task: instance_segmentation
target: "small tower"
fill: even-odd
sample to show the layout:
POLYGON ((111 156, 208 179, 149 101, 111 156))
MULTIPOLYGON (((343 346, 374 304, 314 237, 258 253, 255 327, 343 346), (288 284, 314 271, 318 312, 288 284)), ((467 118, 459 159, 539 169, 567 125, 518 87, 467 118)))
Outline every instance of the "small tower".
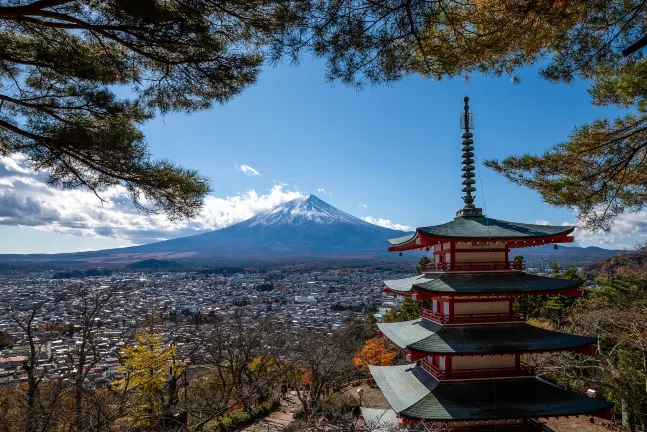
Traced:
POLYGON ((474 128, 472 115, 469 111, 469 97, 464 96, 464 112, 461 116, 461 128, 464 129, 462 145, 462 158, 463 172, 462 176, 464 180, 462 182, 463 186, 462 190, 466 195, 462 197, 465 206, 457 212, 457 216, 469 217, 482 215, 482 209, 475 207, 474 202, 475 198, 471 194, 476 191, 474 176, 474 157, 473 134, 469 131, 474 128))
MULTIPOLYGON (((389 251, 425 250, 433 251, 434 263, 427 266, 423 274, 403 279, 385 281, 386 292, 427 302, 420 319, 404 322, 378 324, 380 332, 406 353, 411 364, 385 367, 371 366, 370 373, 392 407, 390 411, 381 414, 405 424, 423 422, 433 430, 472 431, 541 431, 540 418, 591 414, 608 410, 613 406, 606 401, 576 394, 535 376, 534 368, 522 362, 523 354, 567 351, 594 355, 596 339, 541 329, 527 324, 526 316, 513 310, 514 299, 524 296, 549 295, 581 296, 580 282, 527 274, 522 260, 509 260, 510 249, 571 242, 574 227, 538 225, 504 221, 487 217, 474 204, 474 168, 473 123, 466 96, 461 120, 464 206, 452 221, 439 225, 417 228, 412 235, 390 240, 389 251)), ((375 414, 367 409, 365 416, 375 414)))

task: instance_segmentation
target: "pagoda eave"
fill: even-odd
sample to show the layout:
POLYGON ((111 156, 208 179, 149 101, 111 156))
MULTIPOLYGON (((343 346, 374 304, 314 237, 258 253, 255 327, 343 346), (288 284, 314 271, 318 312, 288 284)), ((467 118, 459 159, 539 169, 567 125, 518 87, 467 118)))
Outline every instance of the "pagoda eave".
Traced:
POLYGON ((556 236, 552 235, 543 237, 519 238, 499 237, 455 237, 443 236, 445 237, 434 236, 420 231, 416 231, 409 241, 401 244, 392 245, 387 250, 391 252, 400 252, 412 250, 420 250, 433 247, 445 243, 457 243, 484 242, 482 241, 504 243, 507 248, 519 248, 539 246, 549 244, 553 244, 574 243, 574 237, 569 235, 560 235, 556 236))
POLYGON ((457 356, 470 357, 511 354, 544 353, 549 352, 570 351, 585 354, 595 354, 596 338, 563 333, 536 327, 523 323, 512 324, 504 323, 495 323, 485 326, 448 326, 435 323, 423 318, 415 320, 391 323, 377 323, 380 333, 401 349, 411 355, 412 362, 426 356, 435 355, 451 357, 457 356))
POLYGON ((468 296, 476 297, 481 296, 504 296, 511 297, 544 294, 553 295, 580 296, 584 293, 580 288, 582 281, 546 277, 520 272, 477 272, 471 273, 448 272, 441 274, 423 274, 401 279, 384 281, 387 291, 397 295, 410 296, 416 300, 431 299, 439 297, 454 298, 468 296))
MULTIPOLYGON (((510 297, 515 297, 535 295, 560 295, 568 297, 580 297, 584 294, 584 289, 572 288, 567 288, 560 290, 555 290, 533 291, 534 292, 523 291, 497 292, 496 294, 504 294, 510 297)), ((473 296, 476 294, 495 294, 490 292, 473 293, 448 293, 440 291, 436 292, 419 289, 413 289, 410 296, 414 300, 424 300, 433 299, 441 296, 454 298, 458 297, 473 296)))
POLYGON ((586 415, 606 411, 612 408, 613 404, 603 400, 576 394, 541 379, 532 377, 456 382, 448 382, 438 381, 420 366, 415 364, 398 366, 370 366, 370 371, 378 386, 395 412, 402 418, 423 421, 463 421, 517 419, 524 419, 586 415))
POLYGON ((450 354, 442 352, 430 352, 413 349, 409 349, 403 350, 408 361, 413 362, 420 360, 431 355, 441 355, 447 357, 483 357, 495 355, 533 354, 541 354, 563 352, 570 352, 584 355, 595 356, 597 353, 597 347, 590 344, 580 346, 563 348, 541 349, 534 350, 530 349, 526 350, 495 350, 488 352, 468 352, 452 353, 450 354))
MULTIPOLYGON (((440 296, 453 298, 470 297, 480 294, 486 295, 493 294, 490 292, 484 292, 480 293, 476 292, 464 293, 449 293, 442 291, 438 291, 436 292, 416 289, 409 291, 398 291, 387 287, 383 291, 388 294, 398 295, 404 297, 408 297, 414 300, 427 300, 436 298, 440 296)), ((561 290, 552 290, 528 292, 527 291, 509 292, 498 292, 497 294, 512 297, 517 297, 537 295, 560 295, 568 297, 582 297, 584 293, 584 289, 572 288, 569 288, 561 290)))

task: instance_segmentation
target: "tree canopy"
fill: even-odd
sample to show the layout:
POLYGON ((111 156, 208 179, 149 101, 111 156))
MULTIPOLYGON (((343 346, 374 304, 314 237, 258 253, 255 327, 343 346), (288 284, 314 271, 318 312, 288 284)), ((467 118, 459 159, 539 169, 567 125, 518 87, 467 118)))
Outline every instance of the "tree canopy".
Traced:
POLYGON ((164 2, 153 0, 132 1, 128 0, 1 0, 0 6, 0 156, 23 154, 34 169, 48 173, 50 184, 68 188, 87 187, 98 195, 107 187, 120 185, 126 188, 138 208, 148 212, 162 212, 173 218, 191 217, 198 211, 209 188, 208 180, 193 170, 183 168, 167 160, 155 160, 150 155, 140 125, 158 113, 189 112, 209 108, 213 102, 225 102, 255 82, 262 60, 260 46, 281 33, 286 23, 290 22, 289 2, 258 0, 244 1, 176 0, 164 2))
POLYGON ((436 79, 482 73, 508 77, 516 83, 515 71, 521 67, 539 63, 541 77, 554 82, 571 82, 579 77, 591 83, 590 92, 594 105, 617 105, 628 113, 617 119, 601 119, 575 128, 568 140, 553 147, 542 155, 524 155, 486 161, 486 165, 517 183, 538 191, 548 203, 573 209, 588 228, 609 228, 611 220, 625 210, 640 210, 647 201, 647 82, 645 78, 647 62, 639 50, 626 57, 621 52, 643 38, 647 32, 645 16, 647 5, 643 0, 551 0, 545 1, 525 0, 421 1, 322 0, 313 2, 300 38, 293 39, 289 52, 296 53, 308 47, 317 55, 327 60, 329 78, 356 85, 371 84, 394 81, 412 72, 436 79))
POLYGON ((85 186, 98 193, 107 186, 122 185, 128 190, 137 206, 146 211, 161 211, 173 217, 191 217, 198 211, 209 188, 207 179, 194 171, 151 157, 139 125, 159 113, 197 111, 226 101, 254 83, 263 61, 278 61, 287 56, 297 60, 306 52, 327 61, 327 78, 353 85, 389 83, 413 72, 436 79, 486 73, 518 80, 515 73, 520 67, 540 63, 542 77, 555 82, 570 82, 579 78, 589 81, 593 104, 619 106, 627 113, 618 119, 601 119, 575 128, 570 137, 541 155, 524 155, 486 161, 486 165, 516 182, 538 191, 549 204, 573 208, 588 228, 609 228, 612 219, 626 210, 640 210, 647 201, 647 63, 641 50, 624 57, 622 51, 646 36, 645 4, 643 0, 511 0, 435 1, 413 0, 249 0, 96 1, 92 0, 0 0, 0 155, 25 154, 34 169, 48 171, 50 183, 69 188, 85 186))

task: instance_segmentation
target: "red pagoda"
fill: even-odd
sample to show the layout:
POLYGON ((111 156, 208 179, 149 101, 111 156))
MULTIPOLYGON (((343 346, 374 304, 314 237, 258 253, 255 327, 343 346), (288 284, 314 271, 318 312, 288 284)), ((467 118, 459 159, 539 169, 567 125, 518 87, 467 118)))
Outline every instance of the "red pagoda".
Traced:
POLYGON ((364 416, 383 415, 404 425, 424 424, 429 430, 477 431, 542 430, 538 418, 591 414, 610 410, 611 403, 571 392, 535 376, 534 368, 520 361, 523 354, 568 351, 594 355, 596 339, 540 329, 526 323, 526 316, 513 310, 513 301, 520 296, 550 295, 581 296, 580 282, 527 274, 523 260, 510 260, 510 249, 573 242, 573 227, 524 224, 488 218, 474 204, 475 185, 472 121, 466 96, 464 112, 461 117, 462 141, 464 206, 452 221, 441 225, 417 228, 412 235, 390 240, 389 251, 433 250, 434 263, 427 266, 423 274, 405 279, 385 281, 387 292, 427 302, 420 319, 404 322, 378 324, 380 332, 406 353, 411 364, 385 367, 371 366, 370 373, 393 409, 388 412, 364 409, 364 416))

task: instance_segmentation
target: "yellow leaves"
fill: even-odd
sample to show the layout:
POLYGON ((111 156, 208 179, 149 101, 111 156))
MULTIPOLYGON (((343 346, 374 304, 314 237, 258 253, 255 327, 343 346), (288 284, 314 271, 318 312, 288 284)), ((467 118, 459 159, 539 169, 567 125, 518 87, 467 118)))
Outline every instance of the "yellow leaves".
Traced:
POLYGON ((266 373, 279 368, 279 364, 275 358, 268 357, 268 358, 261 356, 257 356, 248 366, 249 370, 259 373, 266 373))
POLYGON ((181 362, 175 361, 175 347, 169 345, 163 342, 160 334, 145 331, 137 333, 134 344, 123 349, 121 354, 124 362, 120 369, 121 372, 125 372, 130 378, 130 385, 137 384, 149 384, 162 378, 165 382, 170 372, 176 377, 181 374, 185 365, 181 362))
POLYGON ((163 341, 161 334, 149 331, 139 331, 135 337, 135 343, 123 349, 121 354, 123 363, 119 370, 126 375, 114 383, 116 390, 127 391, 132 398, 131 409, 131 420, 143 427, 148 427, 151 416, 161 414, 162 404, 167 387, 170 378, 178 378, 184 371, 186 363, 175 358, 176 352, 175 347, 163 341))
POLYGON ((371 365, 388 366, 392 365, 396 354, 391 343, 384 337, 380 337, 378 338, 373 338, 368 340, 363 348, 358 352, 353 360, 354 365, 359 368, 363 368, 371 365))
POLYGON ((542 318, 529 318, 527 322, 529 325, 540 328, 546 330, 555 330, 555 328, 553 324, 550 320, 542 318))

